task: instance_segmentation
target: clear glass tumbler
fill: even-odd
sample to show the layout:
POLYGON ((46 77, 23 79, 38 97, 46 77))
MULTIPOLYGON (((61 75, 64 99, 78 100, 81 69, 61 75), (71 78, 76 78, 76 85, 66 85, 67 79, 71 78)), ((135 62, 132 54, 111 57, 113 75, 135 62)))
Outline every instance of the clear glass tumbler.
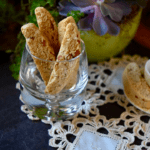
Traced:
POLYGON ((21 63, 20 70, 19 80, 22 86, 21 94, 25 103, 29 108, 30 109, 32 109, 40 104, 42 104, 48 109, 46 117, 49 119, 55 120, 60 119, 68 119, 72 117, 77 111, 81 105, 85 97, 85 88, 88 81, 88 65, 87 56, 85 50, 85 46, 83 41, 81 41, 81 54, 76 57, 70 60, 60 61, 50 61, 41 59, 31 54, 29 48, 26 44, 22 57, 21 63), (46 86, 37 67, 37 63, 43 67, 44 68, 45 66, 49 66, 49 71, 51 72, 56 64, 62 66, 68 66, 64 69, 69 69, 65 72, 69 72, 71 71, 70 75, 67 80, 64 78, 65 85, 59 93, 53 94, 49 94, 45 93, 45 90, 46 86), (75 62, 76 63, 76 67, 74 67, 75 62))

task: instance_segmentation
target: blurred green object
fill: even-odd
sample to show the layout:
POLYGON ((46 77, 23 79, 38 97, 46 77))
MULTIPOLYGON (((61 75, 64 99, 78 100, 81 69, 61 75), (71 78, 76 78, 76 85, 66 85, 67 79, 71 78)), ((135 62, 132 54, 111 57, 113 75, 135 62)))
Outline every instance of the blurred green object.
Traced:
POLYGON ((68 13, 67 16, 72 16, 74 19, 76 23, 83 17, 84 17, 84 13, 79 11, 72 11, 68 13))
POLYGON ((36 107, 33 114, 39 118, 42 119, 46 118, 44 117, 47 113, 48 109, 44 107, 38 107, 40 108, 36 107))
POLYGON ((112 36, 108 34, 108 33, 102 36, 97 35, 93 30, 89 31, 81 31, 81 38, 84 42, 86 47, 86 50, 89 62, 96 62, 105 60, 110 58, 120 53, 129 43, 134 37, 140 22, 142 10, 141 8, 135 16, 124 23, 122 23, 119 25, 121 30, 118 36, 112 36))
POLYGON ((14 52, 13 50, 12 50, 5 51, 8 52, 12 53, 12 51, 13 51, 12 57, 13 57, 11 61, 12 61, 12 63, 9 67, 12 73, 12 77, 16 80, 18 80, 20 68, 21 59, 22 53, 24 49, 25 44, 25 40, 21 32, 20 31, 17 37, 17 38, 19 41, 17 45, 16 46, 14 52))
MULTIPOLYGON (((35 107, 33 112, 33 116, 34 115, 41 119, 45 119, 45 117, 47 114, 48 109, 44 107, 35 107)), ((50 116, 55 118, 56 116, 58 120, 61 120, 62 118, 62 116, 64 112, 60 111, 59 110, 58 114, 55 114, 52 110, 51 115, 53 116, 50 116)))
POLYGON ((25 14, 24 10, 20 10, 20 12, 18 13, 13 5, 6 0, 1 0, 0 3, 0 15, 1 13, 0 18, 0 33, 4 33, 7 29, 8 24, 14 22, 20 24, 22 24, 24 19, 23 19, 25 14))

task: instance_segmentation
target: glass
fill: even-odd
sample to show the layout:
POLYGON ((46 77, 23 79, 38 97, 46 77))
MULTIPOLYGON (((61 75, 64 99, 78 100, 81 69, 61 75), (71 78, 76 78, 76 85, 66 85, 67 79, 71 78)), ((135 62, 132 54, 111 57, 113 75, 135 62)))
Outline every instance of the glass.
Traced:
POLYGON ((23 53, 21 62, 19 80, 21 84, 22 87, 21 94, 23 98, 24 103, 31 109, 39 105, 40 106, 44 105, 48 110, 47 113, 46 118, 55 120, 60 119, 68 119, 72 117, 77 112, 83 101, 85 97, 85 88, 88 81, 88 65, 87 56, 85 50, 85 46, 83 41, 81 41, 81 54, 76 57, 70 60, 60 61, 51 61, 45 60, 38 58, 30 53, 30 51, 27 45, 27 43, 23 53), (38 69, 34 62, 37 62, 44 67, 45 66, 49 66, 49 68, 50 72, 56 63, 59 65, 66 64, 67 64, 69 69, 73 70, 71 74, 68 79, 67 83, 59 93, 55 94, 48 94, 44 92, 46 87, 44 82, 38 69), (78 67, 74 68, 74 63, 78 63, 78 67))

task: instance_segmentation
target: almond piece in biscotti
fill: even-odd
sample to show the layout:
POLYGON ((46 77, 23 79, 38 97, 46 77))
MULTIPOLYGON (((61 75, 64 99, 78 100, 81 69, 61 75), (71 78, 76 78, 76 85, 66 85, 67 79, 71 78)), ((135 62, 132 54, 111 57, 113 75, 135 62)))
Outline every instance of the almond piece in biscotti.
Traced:
POLYGON ((56 23, 54 19, 51 14, 50 14, 48 10, 47 10, 43 7, 38 7, 35 9, 35 13, 37 20, 40 32, 48 38, 49 44, 51 46, 52 46, 55 52, 56 57, 58 53, 59 51, 60 45, 58 39, 58 31, 56 23))
MULTIPOLYGON (((58 23, 58 38, 60 43, 62 42, 64 35, 66 31, 66 27, 69 23, 73 23, 76 24, 75 21, 72 16, 70 16, 64 19, 58 23)), ((73 72, 72 71, 72 75, 71 75, 69 80, 68 81, 68 82, 65 87, 65 89, 69 89, 75 85, 77 81, 77 76, 79 65, 79 60, 77 64, 76 62, 76 66, 73 72)), ((80 44, 80 33, 78 30, 78 37, 79 41, 78 41, 80 44)))
POLYGON ((54 52, 54 49, 50 46, 49 46, 47 37, 42 35, 39 30, 37 26, 36 25, 32 23, 28 23, 28 24, 22 26, 21 29, 21 30, 23 34, 26 39, 26 41, 32 55, 31 55, 38 69, 45 84, 46 86, 49 80, 50 76, 50 75, 52 71, 54 64, 53 62, 47 62, 50 61, 54 61, 56 60, 54 52), (35 58, 37 57, 40 58, 40 59, 35 58), (49 60, 47 61, 42 61, 44 60, 49 60), (34 56, 32 56, 33 54, 34 56), (34 57, 35 55, 36 57, 34 57))
POLYGON ((62 39, 60 50, 58 54, 56 62, 54 68, 50 77, 50 79, 47 86, 46 85, 45 93, 54 94, 56 94, 60 92, 66 85, 71 76, 74 69, 75 69, 76 65, 79 61, 78 58, 71 61, 67 61, 69 60, 73 58, 74 58, 81 53, 81 47, 79 42, 77 42, 81 39, 78 36, 78 29, 75 23, 69 23, 66 27, 66 32, 65 32, 63 40, 62 39))

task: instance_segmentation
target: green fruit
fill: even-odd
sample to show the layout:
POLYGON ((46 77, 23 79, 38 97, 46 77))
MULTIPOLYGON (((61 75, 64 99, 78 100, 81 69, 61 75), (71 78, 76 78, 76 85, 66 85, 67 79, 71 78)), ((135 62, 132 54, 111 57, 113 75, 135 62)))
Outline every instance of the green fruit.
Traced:
POLYGON ((139 25, 142 11, 142 9, 140 9, 138 13, 133 18, 129 20, 124 23, 122 23, 119 25, 121 30, 118 36, 112 36, 108 34, 108 33, 102 36, 97 35, 94 31, 95 30, 87 31, 81 31, 81 38, 84 42, 86 47, 86 50, 89 62, 96 62, 105 60, 110 58, 111 57, 116 55, 122 51, 129 43, 134 37, 135 34, 139 25))

